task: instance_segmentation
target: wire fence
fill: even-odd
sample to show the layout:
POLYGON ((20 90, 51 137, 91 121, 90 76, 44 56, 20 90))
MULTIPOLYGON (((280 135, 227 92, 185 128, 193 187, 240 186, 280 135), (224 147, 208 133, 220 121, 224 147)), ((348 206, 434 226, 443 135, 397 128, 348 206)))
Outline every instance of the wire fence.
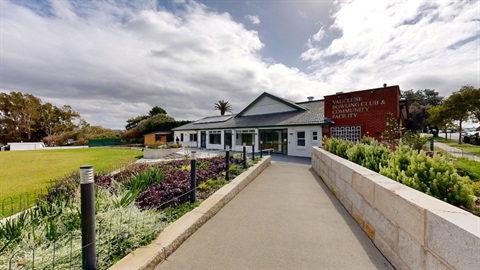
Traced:
MULTIPOLYGON (((2 218, 0 222, 0 269, 80 269, 84 263, 82 254, 82 250, 88 246, 82 246, 81 214, 78 193, 74 198, 66 197, 62 200, 48 200, 48 196, 39 199, 39 194, 48 194, 47 190, 38 190, 31 194, 25 193, 15 197, 7 197, 2 200, 2 218)), ((177 206, 189 201, 188 196, 200 192, 195 183, 194 188, 190 185, 177 188, 174 194, 153 209, 141 209, 128 192, 121 194, 116 194, 107 189, 97 188, 95 192, 95 231, 96 261, 97 269, 106 269, 138 247, 147 245, 158 236, 161 231, 179 216, 174 217, 163 211, 157 211, 168 206, 177 206)), ((143 199, 147 201, 157 199, 152 196, 143 199)))
MULTIPOLYGON (((60 214, 41 216, 37 208, 33 207, 3 219, 1 223, 0 239, 0 269, 82 269, 82 249, 87 246, 82 246, 81 228, 79 227, 80 215, 78 209, 68 210, 60 214), (15 248, 9 249, 9 244, 16 244, 15 248)), ((98 212, 95 221, 95 229, 97 269, 105 269, 132 251, 151 242, 172 220, 160 211, 141 211, 133 204, 129 206, 110 209, 106 212, 98 212)), ((163 203, 160 208, 164 207, 178 201, 196 191, 195 187, 163 203)), ((98 200, 95 204, 103 204, 98 200)))

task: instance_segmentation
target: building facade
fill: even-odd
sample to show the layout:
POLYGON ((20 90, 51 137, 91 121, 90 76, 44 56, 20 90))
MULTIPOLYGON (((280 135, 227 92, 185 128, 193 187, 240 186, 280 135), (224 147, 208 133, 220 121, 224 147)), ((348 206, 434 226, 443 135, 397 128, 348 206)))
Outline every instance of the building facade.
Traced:
POLYGON ((398 86, 380 88, 327 96, 322 100, 311 100, 303 102, 294 102, 266 93, 262 94, 238 114, 230 115, 207 117, 174 129, 174 139, 179 141, 184 147, 193 147, 222 150, 228 147, 235 151, 242 151, 244 143, 250 151, 252 144, 258 152, 258 146, 261 142, 263 149, 277 153, 295 156, 311 157, 312 146, 322 146, 322 139, 324 135, 329 136, 341 134, 347 139, 356 140, 364 135, 377 135, 377 132, 385 130, 386 112, 392 112, 396 117, 400 115, 399 102, 400 98, 398 86))

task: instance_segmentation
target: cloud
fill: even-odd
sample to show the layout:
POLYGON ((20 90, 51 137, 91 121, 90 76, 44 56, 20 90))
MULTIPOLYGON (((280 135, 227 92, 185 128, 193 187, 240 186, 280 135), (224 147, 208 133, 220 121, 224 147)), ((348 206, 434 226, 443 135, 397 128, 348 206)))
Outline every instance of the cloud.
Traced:
POLYGON ((152 1, 126 1, 113 4, 107 2, 53 1, 49 4, 42 2, 38 5, 23 6, 14 1, 0 1, 0 18, 2 26, 2 45, 0 53, 0 92, 19 91, 32 94, 56 105, 70 105, 92 124, 121 129, 129 118, 145 114, 154 106, 160 106, 178 120, 186 119, 193 120, 218 113, 212 108, 215 102, 222 99, 230 101, 235 111, 239 111, 264 91, 292 98, 303 98, 304 94, 313 90, 320 91, 324 85, 316 82, 298 70, 263 60, 260 53, 264 46, 256 31, 247 30, 243 25, 232 20, 228 13, 219 13, 209 10, 206 6, 190 1, 174 11, 170 11, 152 1))
POLYGON ((380 86, 384 83, 400 85, 402 89, 435 89, 443 95, 448 95, 466 84, 480 86, 480 72, 479 55, 480 51, 479 18, 480 6, 478 1, 398 1, 374 2, 366 0, 358 0, 347 2, 338 2, 338 11, 333 14, 334 24, 323 33, 323 28, 309 39, 307 50, 301 55, 302 60, 310 61, 314 70, 313 76, 318 80, 326 83, 340 90, 362 89, 380 86), (330 34, 337 36, 327 43, 315 42, 330 34))
POLYGON ((261 22, 258 16, 252 15, 248 15, 244 17, 253 24, 255 25, 259 25, 261 22))

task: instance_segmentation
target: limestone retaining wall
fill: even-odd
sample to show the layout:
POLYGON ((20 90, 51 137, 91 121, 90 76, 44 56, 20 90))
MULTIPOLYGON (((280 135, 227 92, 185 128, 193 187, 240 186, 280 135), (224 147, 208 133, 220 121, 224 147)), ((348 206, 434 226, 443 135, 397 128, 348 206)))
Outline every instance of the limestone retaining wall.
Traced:
POLYGON ((317 147, 313 147, 312 156, 312 167, 347 210, 354 218, 376 246, 392 264, 398 269, 480 269, 480 218, 449 204, 413 189, 317 147))
POLYGON ((160 159, 165 157, 169 155, 183 150, 179 148, 173 148, 171 149, 144 149, 144 158, 147 159, 160 159))

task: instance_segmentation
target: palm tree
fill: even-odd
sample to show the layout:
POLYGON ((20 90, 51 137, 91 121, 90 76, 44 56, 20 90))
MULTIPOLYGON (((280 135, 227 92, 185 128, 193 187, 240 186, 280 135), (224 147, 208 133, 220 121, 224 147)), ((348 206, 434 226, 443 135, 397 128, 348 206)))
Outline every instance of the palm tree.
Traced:
POLYGON ((225 115, 225 112, 229 112, 232 113, 232 107, 229 103, 228 101, 220 100, 218 102, 214 104, 214 108, 217 110, 220 110, 220 114, 223 115, 225 115))

